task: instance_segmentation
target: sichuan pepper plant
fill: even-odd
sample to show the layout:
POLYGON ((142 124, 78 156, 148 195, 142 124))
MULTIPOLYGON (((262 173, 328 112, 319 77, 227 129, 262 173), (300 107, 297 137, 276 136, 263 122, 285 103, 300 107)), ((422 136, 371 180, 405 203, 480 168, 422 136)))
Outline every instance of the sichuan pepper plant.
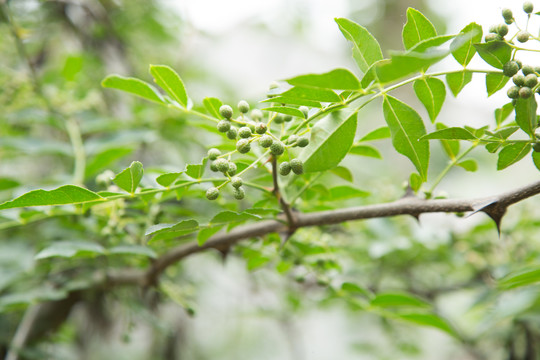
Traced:
MULTIPOLYGON (((168 172, 137 161, 116 174, 107 168, 92 181, 74 182, 49 190, 31 190, 0 205, 14 219, 1 225, 4 231, 59 217, 94 219, 101 229, 94 234, 100 241, 54 242, 36 254, 36 260, 55 262, 58 269, 74 269, 69 282, 55 284, 50 293, 41 293, 23 302, 23 306, 33 303, 74 305, 91 292, 110 292, 123 287, 154 289, 173 297, 166 271, 189 256, 215 248, 225 256, 231 251, 246 258, 247 267, 253 270, 274 265, 280 274, 291 274, 301 284, 311 278, 326 290, 328 297, 383 318, 435 328, 448 334, 479 359, 481 350, 475 348, 484 334, 469 334, 437 311, 435 300, 440 289, 421 291, 412 287, 397 292, 371 285, 371 279, 346 280, 339 256, 331 256, 343 244, 321 243, 326 231, 337 231, 332 226, 356 220, 440 212, 458 214, 483 212, 493 220, 498 231, 508 207, 540 193, 540 181, 531 181, 484 198, 450 199, 434 196, 442 180, 457 168, 473 171, 478 167, 475 155, 481 149, 497 159, 496 170, 504 170, 519 162, 531 160, 540 171, 540 139, 537 97, 540 92, 540 61, 530 64, 519 59, 525 52, 538 53, 538 29, 529 29, 529 20, 539 15, 528 1, 522 6, 526 21, 520 22, 509 8, 502 11, 502 20, 484 34, 481 26, 472 22, 457 34, 439 35, 430 20, 419 11, 409 7, 402 35, 404 51, 389 51, 385 58, 378 42, 365 27, 343 17, 334 20, 351 47, 356 69, 335 68, 324 73, 300 75, 271 84, 265 99, 252 102, 240 99, 230 102, 213 97, 192 99, 180 75, 168 65, 150 65, 149 72, 158 87, 138 78, 108 75, 101 86, 130 93, 148 101, 147 107, 166 107, 189 120, 195 137, 202 130, 218 141, 207 145, 207 154, 198 161, 168 172), (403 197, 382 203, 370 202, 369 192, 354 185, 351 170, 342 164, 345 157, 352 156, 382 158, 376 142, 390 138, 394 150, 410 163, 412 171, 396 181, 396 188, 406 181, 403 197), (508 97, 480 127, 448 125, 438 119, 447 96, 458 96, 473 79, 484 78, 487 96, 503 91, 508 97), (363 108, 373 102, 380 103, 385 122, 367 134, 357 134, 358 123, 364 121, 363 108), (393 94, 401 88, 412 89, 429 115, 423 119, 417 110, 393 94), (439 172, 430 171, 431 149, 440 144, 448 162, 439 172), (73 263, 62 267, 62 258, 82 259, 81 265, 93 270, 82 278, 73 263), (454 59, 454 69, 434 72, 430 68, 449 57, 454 59), (121 254, 144 257, 135 263, 116 259, 121 254), (474 57, 482 58, 484 67, 473 68, 468 65, 474 57), (340 178, 342 185, 328 187, 328 177, 340 178), (355 198, 364 205, 352 207, 340 206, 355 198), (328 255, 311 262, 307 260, 315 251, 328 255), (106 259, 98 264, 87 259, 106 259)), ((482 286, 492 300, 514 289, 532 286, 540 281, 538 261, 510 265, 501 273, 487 275, 488 267, 472 275, 471 284, 482 286)), ((0 310, 7 312, 22 305, 8 293, 0 299, 0 310)), ((15 336, 10 351, 15 352, 31 342, 29 333, 15 336)), ((540 335, 516 315, 514 321, 524 326, 531 339, 540 339, 540 335)), ((75 156, 76 173, 84 170, 84 159, 75 156)), ((513 334, 507 338, 509 355, 515 353, 513 334)), ((75 135, 71 140, 75 150, 82 145, 75 135)))

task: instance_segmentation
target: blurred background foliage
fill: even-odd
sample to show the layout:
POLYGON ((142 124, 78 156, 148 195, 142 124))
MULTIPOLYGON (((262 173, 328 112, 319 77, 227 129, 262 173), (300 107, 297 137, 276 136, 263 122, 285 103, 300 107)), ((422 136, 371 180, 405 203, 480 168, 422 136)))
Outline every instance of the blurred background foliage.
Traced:
MULTIPOLYGON (((97 268, 148 265, 151 256, 99 254, 115 246, 145 244, 144 229, 156 223, 174 222, 185 216, 211 214, 213 205, 200 198, 200 188, 183 193, 181 202, 165 202, 157 209, 152 202, 132 204, 120 201, 93 207, 91 216, 57 208, 41 210, 4 211, 0 215, 0 357, 4 357, 19 323, 39 301, 64 299, 58 305, 72 312, 51 311, 55 316, 37 323, 25 359, 329 359, 539 359, 540 327, 538 286, 499 293, 494 281, 515 268, 539 260, 537 198, 511 208, 500 238, 494 225, 481 215, 459 220, 452 215, 425 215, 419 223, 413 218, 380 219, 298 231, 281 252, 278 237, 241 243, 224 261, 218 252, 198 255, 168 269, 158 289, 145 291, 101 289, 83 297, 75 289, 84 288, 97 268), (419 303, 378 306, 365 294, 376 293, 408 294, 419 303), (40 251, 59 241, 71 241, 65 257, 39 257, 40 251), (409 317, 428 308, 447 319, 456 333, 431 320, 409 317)), ((138 159, 149 173, 182 169, 186 163, 198 163, 208 147, 219 139, 196 124, 199 120, 100 87, 101 80, 111 72, 148 79, 148 63, 168 64, 181 74, 197 107, 204 96, 216 96, 231 104, 244 97, 252 103, 264 98, 269 82, 300 73, 323 71, 342 65, 354 69, 347 42, 325 44, 313 11, 326 8, 306 1, 283 1, 281 11, 248 17, 227 27, 229 13, 208 7, 209 18, 225 24, 213 32, 195 22, 186 8, 173 1, 141 0, 14 0, 2 3, 0 21, 0 202, 32 189, 71 183, 102 191, 95 178, 107 169, 117 173, 138 159), (73 167, 76 156, 83 158, 84 168, 73 167)), ((399 165, 383 144, 379 147, 386 160, 353 157, 345 159, 359 188, 371 191, 370 197, 324 202, 324 186, 313 186, 311 208, 338 207, 394 200, 403 194, 399 165)), ((425 1, 347 1, 340 14, 368 27, 385 49, 398 49, 406 7, 419 8, 434 21, 440 33, 445 33, 445 19, 431 11, 425 1)), ((366 118, 374 119, 367 127, 380 127, 380 111, 372 107, 366 118)), ((151 250, 160 254, 178 240, 154 243, 151 250)), ((339 176, 327 175, 318 184, 339 183, 339 176)))

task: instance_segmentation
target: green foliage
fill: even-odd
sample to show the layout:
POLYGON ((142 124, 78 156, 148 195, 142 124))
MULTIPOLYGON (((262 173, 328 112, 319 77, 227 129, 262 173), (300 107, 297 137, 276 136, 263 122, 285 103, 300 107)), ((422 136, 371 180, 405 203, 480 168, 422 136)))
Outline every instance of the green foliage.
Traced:
MULTIPOLYGON (((263 98, 244 100, 230 88, 223 96, 196 98, 217 75, 190 69, 190 64, 150 65, 149 72, 160 89, 139 78, 147 78, 146 54, 160 54, 164 48, 172 48, 173 30, 165 25, 164 13, 152 13, 153 4, 138 3, 126 14, 104 1, 114 22, 107 21, 78 35, 103 50, 117 47, 133 77, 107 75, 100 84, 95 74, 104 74, 105 52, 86 47, 87 53, 60 53, 41 69, 35 39, 28 47, 8 11, 16 5, 4 4, 0 13, 15 44, 2 43, 8 72, 0 77, 6 83, 0 96, 6 115, 1 125, 0 154, 5 172, 0 179, 0 272, 0 353, 9 347, 3 328, 12 336, 25 311, 33 304, 64 304, 67 312, 76 304, 113 307, 130 312, 129 328, 142 319, 154 327, 153 337, 165 338, 166 319, 159 319, 159 305, 172 301, 192 315, 207 278, 207 262, 241 261, 257 288, 268 289, 284 300, 279 308, 257 312, 257 316, 290 315, 309 308, 311 294, 320 308, 345 305, 350 316, 370 313, 399 348, 400 338, 417 325, 440 331, 472 354, 503 342, 516 347, 515 327, 527 325, 538 341, 537 323, 540 250, 534 240, 538 230, 537 205, 515 208, 490 196, 461 209, 487 213, 497 224, 481 221, 459 231, 420 225, 410 218, 380 218, 403 213, 383 211, 403 203, 412 204, 407 214, 418 218, 415 205, 436 204, 425 212, 443 211, 460 200, 433 202, 445 197, 438 186, 455 182, 450 173, 467 181, 468 172, 499 171, 523 161, 540 171, 539 118, 537 111, 539 64, 522 64, 517 60, 526 50, 514 41, 533 47, 539 43, 528 23, 515 25, 511 10, 503 10, 504 24, 496 25, 483 39, 482 26, 471 22, 457 34, 438 34, 432 22, 421 12, 409 7, 401 36, 405 50, 383 52, 378 41, 367 28, 343 17, 334 19, 359 69, 336 68, 320 73, 301 74, 273 84, 263 98), (473 79, 485 81, 486 97, 504 93, 512 100, 496 106, 493 119, 455 119, 446 103, 447 86, 460 105, 460 93, 473 79), (471 305, 461 314, 443 310, 447 294, 466 297, 471 305), (347 223, 338 216, 346 211, 368 215, 374 220, 347 223), (428 115, 423 119, 404 90, 416 96, 428 115), (201 251, 210 254, 199 263, 182 261, 201 251), (441 60, 455 58, 449 68, 432 70, 441 60), (121 97, 112 88, 151 102, 121 97), (146 18, 148 29, 131 22, 139 17, 146 18), (327 223, 308 222, 318 215, 327 217, 327 223), (478 52, 479 67, 468 67, 478 52), (151 41, 140 34, 155 30, 151 41), (213 248, 222 257, 217 261, 210 253, 213 248), (503 215, 510 225, 500 227, 503 215)), ((66 318, 47 329, 58 336, 77 327, 76 320, 66 318)), ((41 340, 61 347, 59 339, 41 337, 27 347, 37 349, 41 340)), ((536 15, 528 2, 523 6, 528 18, 536 15)), ((43 45, 43 54, 56 50, 43 45)), ((531 196, 519 191, 515 198, 531 196)))

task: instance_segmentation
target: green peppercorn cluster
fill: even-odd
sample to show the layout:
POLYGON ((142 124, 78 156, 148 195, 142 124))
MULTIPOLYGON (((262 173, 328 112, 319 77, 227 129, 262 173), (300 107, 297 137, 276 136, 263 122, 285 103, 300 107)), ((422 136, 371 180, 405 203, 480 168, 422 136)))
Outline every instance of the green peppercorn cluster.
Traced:
MULTIPOLYGON (((504 40, 504 38, 509 32, 508 25, 515 24, 515 19, 513 13, 511 9, 506 8, 502 10, 502 15, 504 23, 490 27, 489 32, 485 37, 485 42, 495 41, 499 41, 504 40)), ((525 43, 531 38, 531 34, 527 30, 522 30, 518 28, 518 32, 514 36, 517 41, 521 43, 525 43)), ((523 3, 522 8, 529 18, 534 10, 534 6, 532 2, 528 1, 523 3)))
POLYGON ((532 96, 535 91, 539 91, 538 80, 538 76, 540 73, 540 68, 538 67, 534 68, 528 65, 522 65, 520 61, 513 60, 506 63, 503 68, 504 75, 512 78, 514 85, 509 88, 507 92, 507 96, 512 99, 523 98, 528 98, 532 96))
MULTIPOLYGON (((219 113, 222 118, 217 124, 217 130, 225 135, 228 139, 236 141, 235 146, 235 151, 223 155, 219 149, 213 148, 208 150, 207 156, 210 161, 210 169, 215 172, 220 172, 228 178, 222 185, 209 188, 206 193, 206 197, 210 200, 216 200, 219 196, 220 190, 225 184, 230 183, 232 187, 234 197, 239 200, 245 198, 244 182, 242 178, 236 175, 238 167, 231 159, 232 153, 246 154, 252 151, 253 146, 257 144, 263 149, 267 149, 271 155, 277 158, 284 154, 288 148, 297 147, 302 148, 309 145, 309 136, 292 134, 287 136, 277 137, 269 131, 270 124, 275 123, 283 129, 283 125, 291 122, 296 118, 290 115, 275 112, 270 114, 268 123, 263 121, 264 115, 262 111, 258 109, 251 110, 248 102, 241 100, 236 107, 240 115, 235 116, 233 107, 225 104, 219 108, 219 113)), ((302 161, 293 158, 290 162, 285 161, 280 164, 279 171, 281 175, 288 175, 291 171, 298 175, 304 173, 302 161)), ((298 109, 303 115, 299 118, 307 119, 310 108, 301 105, 298 109)))

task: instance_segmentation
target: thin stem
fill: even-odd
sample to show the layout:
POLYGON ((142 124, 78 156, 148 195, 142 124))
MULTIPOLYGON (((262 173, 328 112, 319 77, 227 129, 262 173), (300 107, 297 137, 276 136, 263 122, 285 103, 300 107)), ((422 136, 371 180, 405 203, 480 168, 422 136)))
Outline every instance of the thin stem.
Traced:
POLYGON ((475 142, 466 150, 451 160, 439 175, 431 187, 428 192, 432 194, 434 190, 451 169, 454 166, 464 157, 471 151, 476 147, 478 146, 479 142, 475 142))

